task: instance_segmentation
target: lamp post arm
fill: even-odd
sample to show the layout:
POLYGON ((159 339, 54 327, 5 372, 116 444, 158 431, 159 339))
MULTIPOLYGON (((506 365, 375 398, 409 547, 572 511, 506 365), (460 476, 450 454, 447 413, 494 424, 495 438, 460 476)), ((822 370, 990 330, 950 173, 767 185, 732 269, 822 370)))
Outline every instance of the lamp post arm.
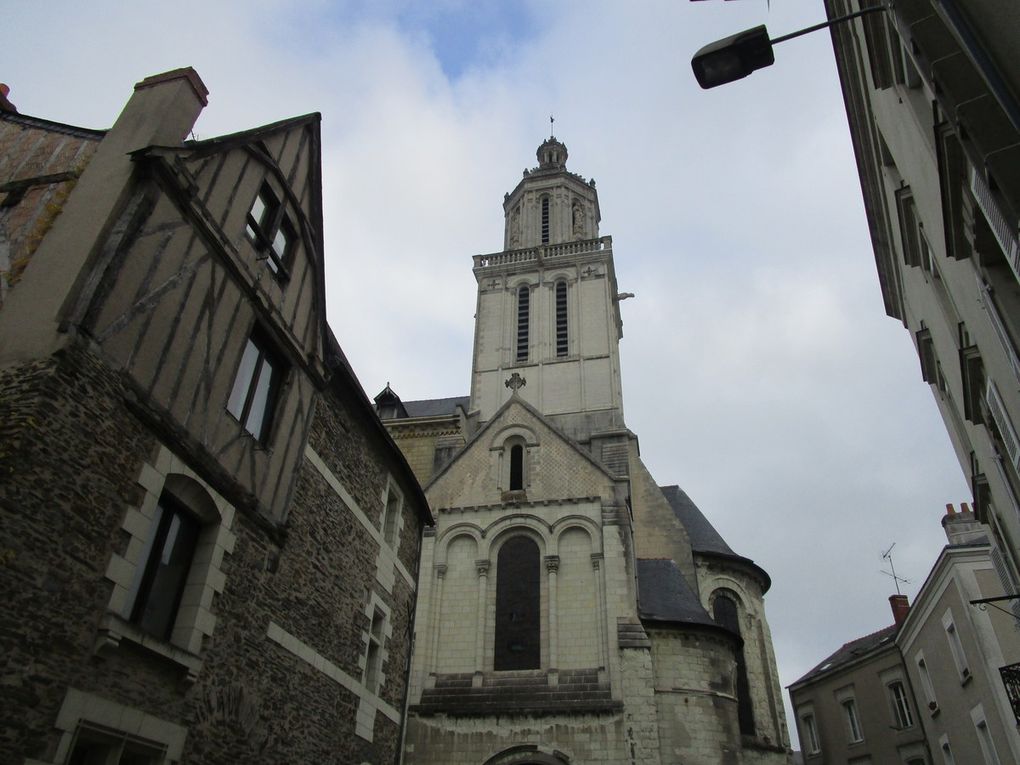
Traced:
POLYGON ((881 5, 864 9, 800 30, 769 40, 773 45, 804 35, 868 14, 878 11, 884 11, 888 9, 885 5, 881 5))

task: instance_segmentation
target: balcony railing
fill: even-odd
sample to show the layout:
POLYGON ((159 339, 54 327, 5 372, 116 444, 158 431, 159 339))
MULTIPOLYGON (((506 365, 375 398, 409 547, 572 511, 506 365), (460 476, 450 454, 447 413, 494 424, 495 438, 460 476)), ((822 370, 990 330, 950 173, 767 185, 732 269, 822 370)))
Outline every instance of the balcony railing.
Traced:
POLYGON ((990 414, 997 427, 1008 457, 1015 471, 1020 475, 1020 441, 997 388, 991 378, 988 378, 985 399, 990 414))
POLYGON ((1020 663, 1004 666, 1000 668, 1000 675, 1015 718, 1018 724, 1020 724, 1020 663))
POLYGON ((1020 360, 1014 347, 1007 327, 992 298, 992 289, 979 274, 977 276, 980 301, 983 306, 1002 348, 1005 352, 1016 380, 1020 383, 1020 360))
POLYGON ((1002 213, 991 192, 981 175, 974 166, 970 166, 969 171, 970 189, 984 215, 1017 279, 1020 280, 1020 245, 1015 231, 1002 213))
POLYGON ((607 236, 596 239, 562 243, 522 249, 505 251, 498 253, 474 256, 474 270, 531 262, 541 262, 567 256, 599 251, 611 246, 613 237, 607 236))

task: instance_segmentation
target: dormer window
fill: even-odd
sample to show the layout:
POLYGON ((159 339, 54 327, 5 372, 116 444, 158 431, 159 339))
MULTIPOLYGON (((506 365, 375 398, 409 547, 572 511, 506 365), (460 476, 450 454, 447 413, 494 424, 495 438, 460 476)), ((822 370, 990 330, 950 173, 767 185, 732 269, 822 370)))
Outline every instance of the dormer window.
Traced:
POLYGON ((246 234, 255 246, 259 257, 266 259, 269 270, 279 279, 287 279, 291 257, 298 238, 295 228, 286 213, 284 206, 267 183, 263 183, 247 216, 246 234))

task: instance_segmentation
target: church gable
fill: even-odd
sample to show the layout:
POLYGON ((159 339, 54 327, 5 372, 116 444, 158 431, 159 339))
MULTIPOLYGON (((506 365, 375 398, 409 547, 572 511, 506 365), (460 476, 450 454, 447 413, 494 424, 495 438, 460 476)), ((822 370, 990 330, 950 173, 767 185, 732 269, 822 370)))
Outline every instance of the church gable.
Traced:
POLYGON ((614 497, 615 479, 599 464, 528 405, 516 397, 507 402, 427 488, 431 507, 438 509, 458 506, 487 505, 514 502, 554 501, 572 498, 600 497, 609 501, 614 497))

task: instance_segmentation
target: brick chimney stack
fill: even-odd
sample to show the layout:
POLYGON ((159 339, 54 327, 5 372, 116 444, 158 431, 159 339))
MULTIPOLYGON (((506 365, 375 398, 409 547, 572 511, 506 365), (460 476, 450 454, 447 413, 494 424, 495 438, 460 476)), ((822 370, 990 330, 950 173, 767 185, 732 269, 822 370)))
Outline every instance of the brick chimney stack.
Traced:
POLYGON ((906 595, 897 594, 889 596, 889 601, 894 618, 894 622, 897 627, 901 626, 910 610, 910 606, 906 595))
POLYGON ((960 545, 987 542, 987 533, 985 528, 975 517, 966 502, 960 504, 961 509, 958 513, 951 502, 946 505, 946 513, 941 522, 950 545, 960 545))

